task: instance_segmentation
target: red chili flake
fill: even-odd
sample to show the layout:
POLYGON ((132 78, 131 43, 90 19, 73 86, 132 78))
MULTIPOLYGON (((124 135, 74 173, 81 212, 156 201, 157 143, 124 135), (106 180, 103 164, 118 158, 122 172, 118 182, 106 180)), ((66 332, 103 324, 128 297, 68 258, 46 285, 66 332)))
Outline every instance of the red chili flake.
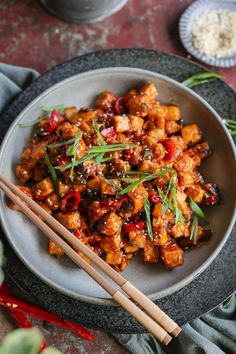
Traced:
POLYGON ((124 225, 124 229, 127 233, 130 232, 138 230, 144 230, 142 229, 146 228, 146 222, 144 221, 138 221, 140 222, 136 222, 127 224, 124 225))
POLYGON ((122 96, 116 100, 114 106, 114 113, 118 115, 121 115, 125 113, 129 110, 129 106, 127 97, 123 96, 122 96))
POLYGON ((66 212, 67 211, 74 211, 78 209, 79 204, 81 200, 81 196, 79 192, 74 191, 74 192, 69 193, 66 197, 62 199, 61 204, 61 210, 66 212))
POLYGON ((117 135, 115 131, 113 126, 102 130, 101 133, 102 137, 106 138, 110 137, 114 139, 118 138, 117 137, 117 135))
POLYGON ((134 154, 134 149, 128 149, 130 150, 125 150, 124 155, 124 159, 125 161, 129 161, 134 154))
POLYGON ((117 210, 118 209, 120 208, 123 203, 127 203, 128 202, 128 198, 126 197, 124 197, 118 200, 113 200, 109 199, 104 201, 102 201, 102 203, 104 206, 108 206, 113 208, 117 210))
POLYGON ((147 134, 145 133, 141 134, 140 133, 139 137, 141 140, 145 139, 147 136, 147 134))
POLYGON ((169 139, 162 140, 161 142, 163 145, 166 151, 165 158, 164 156, 164 161, 168 162, 169 161, 173 158, 175 151, 176 146, 175 143, 172 139, 168 138, 169 139))
POLYGON ((205 199, 204 204, 207 205, 213 205, 217 203, 218 199, 217 195, 212 195, 214 196, 211 196, 205 199))
POLYGON ((59 166, 64 165, 69 162, 69 160, 67 156, 65 155, 63 155, 59 157, 57 161, 58 161, 58 164, 59 166))
POLYGON ((57 110, 53 110, 50 117, 47 121, 45 125, 45 130, 50 133, 51 133, 57 128, 59 120, 60 114, 57 110))

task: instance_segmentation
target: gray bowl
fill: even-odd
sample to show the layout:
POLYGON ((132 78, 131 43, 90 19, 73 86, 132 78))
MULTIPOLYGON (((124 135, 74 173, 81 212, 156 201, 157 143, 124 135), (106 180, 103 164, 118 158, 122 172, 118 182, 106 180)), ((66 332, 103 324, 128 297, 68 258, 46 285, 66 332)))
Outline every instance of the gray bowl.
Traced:
MULTIPOLYGON (((235 198, 236 192, 235 181, 235 154, 233 141, 218 115, 209 104, 192 91, 175 81, 164 76, 145 70, 129 68, 108 68, 87 72, 73 76, 51 87, 31 102, 19 115, 9 129, 2 144, 0 155, 0 173, 14 183, 18 183, 14 175, 14 167, 31 134, 31 129, 19 129, 18 122, 29 122, 37 119, 41 112, 38 103, 42 103, 49 106, 61 103, 68 105, 86 106, 92 103, 96 95, 101 91, 107 89, 114 91, 118 95, 122 95, 130 88, 139 86, 146 82, 153 82, 159 89, 159 100, 163 103, 176 104, 180 106, 185 123, 195 122, 200 125, 205 137, 209 142, 213 150, 213 156, 203 162, 201 170, 206 179, 217 184, 220 189, 224 204, 205 209, 213 231, 213 236, 210 241, 195 250, 185 253, 185 265, 170 272, 166 270, 160 265, 144 265, 139 256, 132 260, 123 275, 152 299, 158 299, 174 292, 184 286, 202 272, 215 258, 226 241, 232 228, 235 215, 235 198), (17 141, 17 149, 14 145, 17 141)), ((65 257, 57 261, 49 255, 47 249, 48 240, 22 215, 6 208, 5 199, 1 194, 0 205, 0 213, 4 230, 10 243, 18 255, 30 270, 49 285, 68 295, 81 300, 98 304, 114 304, 107 293, 102 289, 81 270, 77 268, 65 257)))

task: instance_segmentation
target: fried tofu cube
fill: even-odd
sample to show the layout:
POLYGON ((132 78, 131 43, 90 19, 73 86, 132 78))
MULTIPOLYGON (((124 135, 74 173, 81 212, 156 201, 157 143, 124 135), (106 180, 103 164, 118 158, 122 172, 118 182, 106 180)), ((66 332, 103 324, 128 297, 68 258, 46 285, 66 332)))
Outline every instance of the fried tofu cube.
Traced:
POLYGON ((181 113, 179 107, 172 105, 174 106, 161 106, 166 109, 165 118, 167 120, 177 121, 181 119, 181 113))
POLYGON ((106 258, 105 259, 106 263, 110 264, 111 265, 120 265, 122 261, 123 252, 121 251, 113 253, 110 253, 112 252, 106 254, 106 258))
POLYGON ((143 124, 144 124, 144 120, 141 118, 137 116, 131 115, 129 115, 130 126, 130 130, 133 131, 137 131, 142 128, 143 124))
POLYGON ((174 134, 178 132, 181 128, 181 125, 180 125, 173 120, 167 120, 165 123, 165 129, 168 135, 169 134, 174 134))
POLYGON ((156 142, 158 142, 165 139, 166 137, 166 135, 164 129, 157 129, 159 128, 151 130, 150 130, 148 134, 149 137, 154 138, 156 142))
POLYGON ((46 199, 45 202, 48 206, 51 209, 55 211, 59 209, 60 207, 60 200, 56 193, 54 193, 50 194, 46 199))
POLYGON ((199 185, 193 185, 186 188, 185 193, 195 201, 193 202, 200 203, 201 203, 206 193, 206 191, 199 185))
POLYGON ((58 192, 60 197, 64 197, 68 191, 70 187, 69 185, 60 180, 58 182, 58 192))
POLYGON ((161 259, 167 269, 172 269, 178 266, 180 266, 184 264, 183 252, 181 248, 177 245, 176 244, 172 244, 165 247, 160 247, 161 259))
POLYGON ((157 96, 158 92, 154 84, 152 83, 148 83, 144 84, 140 89, 139 92, 144 95, 148 96, 152 99, 150 100, 155 100, 157 96))
POLYGON ((179 172, 178 175, 178 179, 179 183, 181 186, 185 186, 193 184, 195 182, 193 176, 193 174, 189 172, 179 172))
POLYGON ((47 177, 40 182, 33 186, 32 189, 33 197, 37 200, 43 200, 52 193, 54 192, 54 188, 50 177, 47 177))
POLYGON ((147 263, 158 263, 159 261, 159 251, 158 246, 153 245, 151 242, 147 242, 145 245, 144 250, 144 262, 147 263))
POLYGON ((49 254, 51 255, 55 255, 59 257, 64 255, 64 251, 62 250, 60 246, 59 246, 51 240, 49 242, 49 254))
POLYGON ((152 223, 153 227, 153 244, 157 246, 162 246, 169 242, 169 236, 167 233, 165 225, 163 222, 163 221, 162 217, 157 217, 159 218, 153 217, 152 223))
POLYGON ((52 215, 52 209, 47 205, 48 204, 42 201, 38 201, 37 204, 42 208, 49 214, 52 215))
POLYGON ((188 237, 189 235, 189 230, 187 224, 183 223, 179 221, 172 227, 171 231, 173 235, 175 238, 182 237, 188 237))
POLYGON ((140 183, 130 192, 127 193, 132 203, 133 208, 131 212, 136 213, 142 209, 144 205, 144 200, 148 195, 147 191, 146 190, 143 186, 142 183, 140 183))
POLYGON ((137 115, 135 116, 143 117, 147 116, 150 108, 151 101, 152 101, 150 97, 145 95, 143 95, 142 94, 130 98, 129 101, 129 110, 132 115, 137 115))
POLYGON ((110 110, 113 106, 116 100, 116 98, 112 92, 108 91, 103 91, 105 92, 100 93, 95 102, 95 106, 102 109, 106 111, 106 110, 110 110))
POLYGON ((87 150, 87 147, 83 139, 80 139, 76 153, 76 159, 79 159, 85 155, 87 150))
POLYGON ((164 146, 160 143, 158 143, 154 145, 152 149, 153 154, 153 158, 154 157, 156 161, 160 162, 165 157, 166 153, 164 146))
POLYGON ((156 203, 154 206, 152 213, 152 216, 155 218, 161 217, 163 213, 162 212, 162 203, 156 203))
POLYGON ((108 236, 112 236, 113 235, 121 232, 122 222, 122 218, 113 212, 111 212, 100 220, 98 227, 99 231, 104 234, 108 236))
POLYGON ((71 230, 77 230, 79 227, 80 229, 80 216, 79 212, 70 212, 64 213, 60 212, 57 214, 57 218, 60 223, 68 229, 71 230))
POLYGON ((113 121, 115 129, 116 132, 118 133, 127 132, 125 131, 130 131, 130 122, 128 117, 124 115, 118 116, 120 115, 117 115, 113 117, 113 121))
POLYGON ((144 248, 144 247, 146 243, 146 237, 143 231, 141 230, 137 230, 129 232, 129 239, 132 244, 133 245, 138 247, 139 248, 144 248))
POLYGON ((119 180, 115 179, 111 179, 109 180, 112 184, 114 185, 112 185, 108 183, 104 180, 101 181, 101 194, 108 195, 115 195, 117 193, 117 189, 120 185, 120 184, 119 180), (117 187, 117 188, 115 187, 116 185, 117 187))
MULTIPOLYGON (((175 169, 179 172, 187 173, 188 172, 192 172, 196 166, 195 161, 190 157, 186 155, 183 155, 174 165, 175 169)), ((200 160, 199 158, 199 162, 200 164, 200 160)))
POLYGON ((68 120, 73 117, 77 112, 78 114, 78 110, 76 106, 71 106, 73 107, 65 108, 64 110, 64 114, 66 119, 68 120))
POLYGON ((114 234, 116 235, 102 237, 100 241, 100 245, 101 249, 105 252, 115 252, 120 250, 121 246, 121 238, 120 234, 114 234))
POLYGON ((87 188, 95 191, 99 191, 101 188, 101 177, 97 176, 90 178, 87 182, 87 188))
POLYGON ((105 215, 105 214, 109 212, 110 207, 108 206, 106 206, 100 202, 95 200, 90 205, 88 209, 88 214, 90 222, 93 223, 101 219, 101 217, 105 215))
MULTIPOLYGON (((32 199, 33 198, 32 193, 30 188, 25 186, 17 186, 17 188, 21 190, 23 192, 29 197, 32 199)), ((17 211, 21 211, 22 209, 15 203, 9 199, 7 202, 9 208, 11 208, 13 210, 17 211)))
POLYGON ((138 251, 139 247, 135 245, 128 245, 124 247, 125 254, 126 253, 134 253, 138 251))
POLYGON ((20 164, 16 166, 16 168, 15 172, 17 177, 20 181, 20 182, 24 183, 30 180, 33 176, 33 171, 20 164))
POLYGON ((60 124, 59 124, 56 130, 56 134, 60 137, 67 138, 74 138, 78 132, 78 128, 79 129, 75 124, 72 124, 68 122, 64 122, 60 124))
POLYGON ((189 146, 193 145, 199 142, 202 138, 202 132, 199 127, 195 124, 192 124, 182 127, 181 132, 181 134, 186 144, 189 146))

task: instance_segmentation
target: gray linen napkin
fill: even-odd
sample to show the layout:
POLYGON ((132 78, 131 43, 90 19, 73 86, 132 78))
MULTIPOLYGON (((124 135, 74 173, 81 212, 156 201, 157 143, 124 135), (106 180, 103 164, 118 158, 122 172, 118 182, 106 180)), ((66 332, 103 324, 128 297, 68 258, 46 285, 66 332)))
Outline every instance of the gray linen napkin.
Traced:
MULTIPOLYGON (((183 326, 183 331, 179 337, 171 342, 169 346, 165 348, 158 343, 152 335, 148 334, 113 334, 125 348, 134 354, 165 354, 163 353, 175 354, 236 354, 236 300, 234 295, 225 307, 221 304, 220 306, 209 313, 183 326)), ((31 69, 8 65, 4 64, 0 64, 0 113, 14 98, 18 94, 34 79, 40 75, 37 72, 31 69)))

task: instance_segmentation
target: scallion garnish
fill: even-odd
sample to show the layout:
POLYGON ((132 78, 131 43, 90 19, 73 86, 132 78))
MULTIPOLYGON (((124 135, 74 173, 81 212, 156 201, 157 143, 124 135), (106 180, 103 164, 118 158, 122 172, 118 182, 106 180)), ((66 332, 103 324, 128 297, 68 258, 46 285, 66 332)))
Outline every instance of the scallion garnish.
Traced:
POLYGON ((204 213, 197 203, 190 197, 189 198, 189 202, 191 210, 192 208, 193 214, 202 219, 206 221, 206 217, 204 213))
POLYGON ((150 204, 148 199, 145 195, 144 200, 144 209, 146 217, 146 221, 147 225, 148 234, 151 240, 153 240, 153 234, 151 218, 150 209, 150 204))
POLYGON ((231 135, 234 136, 236 135, 236 121, 228 119, 224 119, 223 121, 228 129, 231 135))
POLYGON ((55 191, 58 195, 58 182, 57 175, 55 169, 52 165, 48 155, 46 151, 44 157, 44 158, 47 165, 49 171, 51 175, 52 183, 55 191))
POLYGON ((43 118, 39 118, 41 119, 38 119, 34 121, 27 123, 20 123, 17 125, 21 128, 25 128, 33 126, 39 123, 43 118))
POLYGON ((106 145, 105 141, 104 141, 100 132, 98 124, 96 120, 93 120, 93 127, 97 135, 100 145, 106 145))
POLYGON ((65 108, 66 110, 66 106, 63 104, 61 104, 53 106, 47 106, 43 105, 40 101, 39 106, 44 112, 50 112, 54 110, 60 111, 64 111, 65 108))
POLYGON ((170 171, 170 169, 168 168, 163 168, 160 172, 153 174, 146 175, 143 177, 139 179, 136 179, 132 182, 118 193, 122 195, 129 192, 133 190, 138 184, 150 181, 158 177, 162 176, 170 171))
POLYGON ((50 148, 55 148, 70 144, 74 143, 75 142, 75 138, 72 138, 72 139, 59 143, 54 143, 47 145, 47 148, 52 149, 50 148))
POLYGON ((120 190, 120 187, 116 184, 110 180, 105 178, 105 182, 109 185, 118 190, 120 190))
POLYGON ((73 155, 71 164, 70 177, 70 178, 73 182, 73 173, 76 161, 76 156, 79 143, 82 136, 82 133, 79 129, 78 131, 75 138, 74 144, 67 148, 66 153, 68 155, 72 154, 73 155))
POLYGON ((198 217, 195 215, 193 215, 193 219, 191 228, 190 237, 189 237, 191 241, 193 239, 195 245, 197 241, 198 227, 198 217))
POLYGON ((222 76, 218 74, 210 72, 202 72, 204 73, 199 73, 194 75, 183 81, 182 80, 182 84, 190 88, 192 88, 196 86, 216 80, 220 78, 222 78, 222 76))

